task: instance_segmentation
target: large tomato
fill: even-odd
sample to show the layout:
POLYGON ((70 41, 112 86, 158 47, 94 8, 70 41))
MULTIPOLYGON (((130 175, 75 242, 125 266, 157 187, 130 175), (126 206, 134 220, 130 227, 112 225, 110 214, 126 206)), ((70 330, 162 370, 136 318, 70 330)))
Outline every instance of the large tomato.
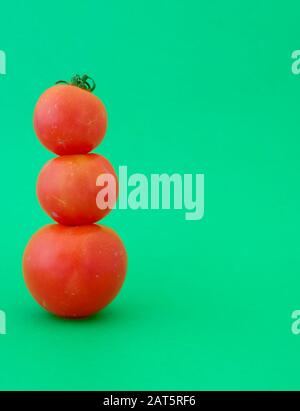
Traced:
MULTIPOLYGON (((34 128, 37 135, 42 144, 51 151, 59 155, 78 154, 84 154, 89 152, 99 145, 105 134, 107 123, 107 116, 105 108, 103 104, 99 98, 92 94, 90 87, 87 87, 88 82, 83 82, 79 76, 74 76, 75 79, 69 84, 58 84, 46 90, 40 97, 36 105, 34 112, 34 128)), ((89 77, 85 76, 84 79, 89 77)))
POLYGON ((77 225, 90 224, 100 220, 108 214, 114 205, 118 190, 118 184, 117 177, 113 168, 109 161, 102 156, 97 154, 87 154, 85 155, 74 155, 58 157, 51 160, 43 167, 39 175, 37 185, 37 192, 38 198, 42 207, 50 217, 61 224, 70 225, 77 225), (112 175, 112 181, 102 188, 96 185, 98 177, 104 174, 112 175), (101 189, 105 189, 108 193, 103 199, 102 204, 97 203, 101 189))
POLYGON ((54 224, 44 227, 34 234, 26 247, 23 258, 23 269, 25 281, 31 293, 40 305, 50 312, 63 317, 79 318, 94 314, 110 303, 116 296, 121 288, 126 274, 127 264, 127 255, 122 241, 112 229, 103 226, 93 225, 70 227, 54 224))

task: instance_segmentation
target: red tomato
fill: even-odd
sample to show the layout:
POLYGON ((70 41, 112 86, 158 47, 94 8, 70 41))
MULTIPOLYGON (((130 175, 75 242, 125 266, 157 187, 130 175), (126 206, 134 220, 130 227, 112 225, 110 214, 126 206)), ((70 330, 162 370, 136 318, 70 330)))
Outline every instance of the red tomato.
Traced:
POLYGON ((89 316, 99 311, 111 302, 116 296, 120 290, 125 278, 127 266, 127 255, 122 241, 112 229, 97 225, 70 227, 54 224, 44 227, 34 234, 26 247, 23 258, 23 269, 25 281, 30 292, 40 305, 50 312, 63 317, 72 317, 77 318, 89 316))
POLYGON ((40 97, 36 105, 34 113, 34 128, 37 135, 42 144, 51 151, 59 155, 78 154, 84 154, 89 152, 99 145, 105 134, 107 123, 107 114, 104 106, 100 99, 87 90, 71 85, 58 84, 45 91, 40 97))
POLYGON ((58 157, 51 160, 43 167, 39 175, 37 185, 37 192, 38 198, 42 207, 49 216, 59 223, 66 225, 81 225, 93 223, 101 219, 109 213, 115 202, 118 191, 118 179, 112 166, 107 159, 100 155, 96 154, 88 154, 84 155, 74 155, 58 157), (96 186, 97 178, 104 173, 112 176, 114 184, 103 188, 96 186), (112 189, 110 194, 105 197, 100 210, 96 202, 97 196, 102 189, 108 190, 108 188, 112 189), (107 204, 107 200, 111 201, 110 205, 107 204))

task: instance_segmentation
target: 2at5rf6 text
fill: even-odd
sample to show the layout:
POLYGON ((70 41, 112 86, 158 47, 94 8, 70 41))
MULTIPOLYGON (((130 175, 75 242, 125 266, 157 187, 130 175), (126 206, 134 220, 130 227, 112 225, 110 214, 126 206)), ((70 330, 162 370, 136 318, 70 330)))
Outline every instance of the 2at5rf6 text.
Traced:
POLYGON ((147 405, 152 406, 158 405, 165 406, 173 406, 180 405, 184 406, 192 405, 190 406, 196 405, 196 401, 195 396, 191 396, 187 395, 182 396, 178 395, 178 396, 174 395, 166 396, 165 395, 159 396, 153 396, 149 395, 148 397, 147 395, 147 405))

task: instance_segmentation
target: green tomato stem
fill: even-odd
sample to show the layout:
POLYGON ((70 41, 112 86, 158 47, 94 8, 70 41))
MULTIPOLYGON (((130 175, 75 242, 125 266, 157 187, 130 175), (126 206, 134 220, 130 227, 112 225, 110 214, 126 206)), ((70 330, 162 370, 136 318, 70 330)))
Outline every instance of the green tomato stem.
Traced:
POLYGON ((94 91, 96 87, 96 83, 95 82, 92 78, 85 74, 81 76, 77 74, 72 77, 70 82, 69 82, 62 80, 57 81, 55 84, 66 84, 73 85, 86 90, 90 92, 92 92, 94 91))

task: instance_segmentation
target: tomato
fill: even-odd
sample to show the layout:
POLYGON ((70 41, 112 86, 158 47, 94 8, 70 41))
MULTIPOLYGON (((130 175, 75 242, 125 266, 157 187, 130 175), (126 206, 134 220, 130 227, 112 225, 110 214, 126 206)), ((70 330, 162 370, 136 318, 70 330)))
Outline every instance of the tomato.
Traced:
POLYGON ((97 312, 109 304, 119 292, 124 281, 127 267, 127 255, 122 241, 112 229, 97 225, 92 225, 69 227, 57 224, 53 224, 44 227, 32 236, 25 250, 23 258, 23 266, 24 278, 29 290, 38 303, 50 312, 59 316, 77 318, 89 316, 97 312))
POLYGON ((107 127, 107 116, 105 108, 101 100, 90 91, 72 84, 57 84, 44 92, 40 97, 36 105, 34 112, 34 128, 37 135, 42 144, 51 151, 59 155, 80 154, 84 154, 89 152, 99 145, 103 138, 107 127))
POLYGON ((51 160, 43 167, 39 175, 37 185, 37 192, 38 198, 42 207, 51 218, 60 223, 66 225, 80 225, 93 223, 105 217, 111 210, 115 203, 118 191, 118 180, 114 170, 109 161, 102 156, 97 154, 88 154, 84 155, 74 155, 58 157, 51 160), (113 185, 100 188, 96 185, 97 179, 101 174, 108 174, 112 177, 113 185), (111 191, 104 198, 100 209, 96 203, 100 190, 109 188, 111 191))

